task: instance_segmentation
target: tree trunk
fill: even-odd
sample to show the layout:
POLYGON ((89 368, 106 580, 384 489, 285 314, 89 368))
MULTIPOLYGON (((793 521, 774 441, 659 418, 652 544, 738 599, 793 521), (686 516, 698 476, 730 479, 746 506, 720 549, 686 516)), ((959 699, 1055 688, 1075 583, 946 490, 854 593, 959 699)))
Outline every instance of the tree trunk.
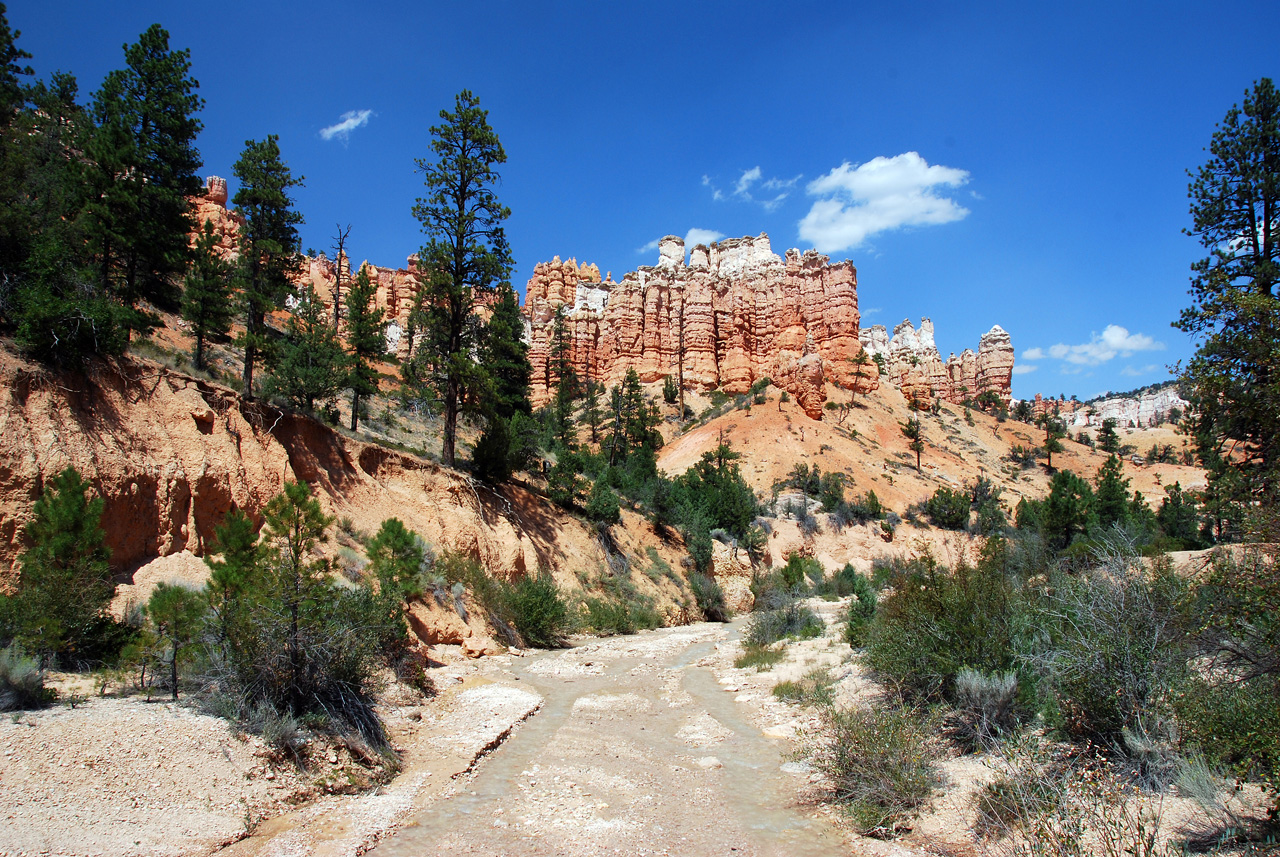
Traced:
POLYGON ((458 412, 459 384, 456 378, 451 375, 447 382, 441 461, 445 466, 453 467, 455 456, 455 441, 458 412))
POLYGON ((177 664, 179 648, 175 639, 172 653, 171 670, 172 692, 172 700, 178 701, 178 673, 177 664))
POLYGON ((360 406, 360 396, 358 392, 353 391, 351 410, 350 431, 357 431, 359 404, 360 406))

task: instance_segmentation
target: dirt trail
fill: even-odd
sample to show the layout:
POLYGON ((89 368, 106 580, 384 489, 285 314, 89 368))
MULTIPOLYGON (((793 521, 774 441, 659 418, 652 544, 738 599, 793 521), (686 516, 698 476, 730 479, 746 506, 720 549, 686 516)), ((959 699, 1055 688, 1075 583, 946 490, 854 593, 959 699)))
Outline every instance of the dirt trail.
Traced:
POLYGON ((506 682, 535 692, 545 700, 538 714, 520 726, 506 743, 405 827, 369 853, 384 857, 425 854, 665 854, 826 855, 843 852, 843 835, 823 819, 797 804, 797 795, 808 776, 785 759, 786 748, 752 725, 731 675, 718 680, 712 667, 728 667, 735 627, 697 625, 593 642, 533 658, 512 658, 506 682))

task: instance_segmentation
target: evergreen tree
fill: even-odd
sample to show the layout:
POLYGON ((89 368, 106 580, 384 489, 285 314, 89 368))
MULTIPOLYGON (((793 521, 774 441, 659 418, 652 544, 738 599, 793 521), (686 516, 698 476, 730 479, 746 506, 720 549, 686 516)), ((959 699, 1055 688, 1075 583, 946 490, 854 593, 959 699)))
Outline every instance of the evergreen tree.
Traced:
MULTIPOLYGON (((8 23, 5 4, 0 3, 0 130, 7 129, 15 115, 21 108, 25 99, 20 78, 34 74, 32 67, 20 63, 25 59, 32 59, 31 55, 17 46, 17 40, 21 35, 20 31, 13 30, 8 23)), ((0 146, 6 145, 6 141, 0 138, 0 146)))
POLYGON ((18 600, 20 637, 31 650, 59 655, 64 662, 71 662, 97 642, 94 638, 106 622, 104 612, 113 592, 108 563, 110 554, 100 522, 105 503, 101 496, 91 500, 86 496, 91 486, 70 466, 49 481, 33 509, 33 520, 25 526, 24 534, 30 546, 17 558, 21 570, 18 600))
POLYGON ((478 302, 509 282, 512 260, 502 224, 511 212, 499 203, 493 188, 499 179, 495 166, 506 162, 505 152, 476 96, 465 90, 456 96, 454 112, 440 111, 443 124, 431 127, 436 162, 417 159, 418 169, 424 173, 428 196, 419 199, 413 210, 429 240, 419 253, 418 267, 424 304, 420 343, 408 376, 432 387, 443 402, 444 417, 441 459, 446 466, 454 465, 458 415, 465 409, 475 410, 477 393, 483 388, 484 373, 476 359, 484 328, 475 312, 478 302))
POLYGON ((496 483, 508 480, 512 472, 527 466, 531 458, 530 437, 533 429, 530 417, 532 409, 529 397, 532 368, 528 358, 528 347, 523 338, 523 320, 514 290, 504 283, 499 289, 485 333, 481 363, 489 382, 482 409, 487 424, 473 451, 473 463, 478 474, 487 481, 496 483))
POLYGON ((215 615, 221 644, 225 646, 233 638, 233 627, 242 615, 246 599, 258 582, 261 570, 262 550, 252 521, 239 509, 233 508, 226 516, 222 524, 214 529, 214 543, 221 560, 206 554, 206 562, 211 570, 207 590, 210 606, 215 615))
POLYGON ((913 419, 900 423, 900 430, 903 436, 909 440, 908 449, 916 454, 917 472, 921 472, 921 454, 924 448, 924 440, 918 412, 913 419))
POLYGON ((1053 470, 1052 461, 1052 454, 1056 452, 1062 452, 1064 448, 1060 440, 1066 435, 1065 427, 1060 419, 1053 415, 1046 413, 1037 418, 1037 423, 1041 425, 1045 432, 1045 437, 1043 448, 1046 454, 1046 466, 1049 470, 1053 470))
POLYGON ((603 423, 604 413, 601 408, 600 398, 601 384, 589 380, 586 385, 586 395, 580 421, 590 429, 591 443, 597 445, 600 441, 599 432, 603 423))
POLYGON ((203 626, 207 605, 205 599, 196 591, 180 585, 171 585, 162 581, 155 588, 145 608, 148 617, 156 627, 157 634, 168 642, 170 649, 172 699, 176 701, 179 696, 179 664, 183 660, 184 652, 203 626))
POLYGON ((1120 438, 1116 430, 1117 420, 1113 418, 1105 418, 1102 422, 1097 434, 1097 446, 1103 451, 1114 454, 1118 452, 1120 447, 1120 438))
POLYGON ((271 343, 266 326, 266 314, 281 307, 292 290, 290 276, 300 265, 298 227, 303 221, 302 216, 292 210, 291 188, 302 185, 302 177, 294 179, 287 165, 281 161, 277 135, 270 135, 263 141, 246 141, 245 150, 232 169, 241 185, 232 201, 244 219, 240 232, 240 278, 246 330, 237 343, 244 349, 243 397, 252 401, 254 394, 254 371, 261 356, 269 356, 271 343))
POLYGON ((348 381, 350 360, 329 321, 324 303, 308 283, 301 291, 288 322, 286 335, 278 348, 279 352, 272 374, 265 385, 269 393, 286 398, 294 407, 312 411, 317 401, 326 402, 334 398, 348 381))
POLYGON ((191 324, 194 337, 193 362, 197 369, 205 369, 205 346, 207 342, 228 342, 235 309, 232 292, 232 274, 234 267, 216 252, 217 239, 210 221, 206 221, 194 248, 193 264, 187 275, 182 306, 182 318, 191 324))
POLYGON ((1111 455, 1098 471, 1094 499, 1094 509, 1100 527, 1109 528, 1114 525, 1127 523, 1129 516, 1129 480, 1123 477, 1123 464, 1117 456, 1111 455))
POLYGON ((159 317, 136 306, 143 299, 165 309, 178 309, 180 294, 178 279, 185 273, 189 258, 187 236, 192 230, 188 199, 201 190, 196 172, 202 163, 195 142, 203 124, 194 116, 203 108, 203 100, 195 92, 199 85, 190 75, 190 52, 170 50, 168 32, 155 23, 134 44, 124 46, 126 68, 110 72, 92 99, 91 112, 96 128, 88 141, 87 153, 94 182, 94 196, 86 213, 101 287, 116 296, 125 309, 126 329, 146 332, 159 324, 159 317))
POLYGON ((346 383, 352 392, 350 430, 356 431, 363 398, 378 393, 377 373, 370 362, 386 356, 386 324, 383 310, 375 305, 376 285, 370 278, 365 265, 361 267, 346 295, 348 328, 347 333, 348 344, 351 350, 351 360, 346 383))
POLYGON ((259 624, 274 645, 268 645, 259 668, 270 673, 269 680, 280 695, 273 702, 286 704, 294 714, 302 714, 311 707, 318 677, 312 668, 313 658, 324 657, 322 653, 310 651, 312 643, 326 636, 323 631, 329 599, 328 560, 314 558, 314 549, 327 540, 326 530, 332 521, 321 509, 306 483, 288 482, 283 493, 269 501, 264 510, 265 573, 263 599, 258 609, 270 615, 260 617, 259 624))
POLYGON ((555 310, 550 341, 548 378, 556 378, 557 395, 570 403, 577 400, 581 396, 580 382, 571 360, 572 343, 566 320, 565 305, 561 304, 555 310))
POLYGON ((1280 471, 1280 376, 1275 357, 1280 335, 1280 135, 1280 93, 1269 78, 1261 78, 1245 95, 1243 106, 1232 106, 1212 136, 1209 161, 1193 173, 1189 191, 1193 226, 1187 233, 1197 237, 1210 254, 1192 265, 1191 307, 1184 309, 1175 326, 1200 339, 1201 344, 1182 376, 1180 387, 1192 406, 1192 431, 1202 463, 1209 472, 1210 492, 1229 493, 1236 504, 1275 503, 1280 471))
POLYGON ((417 577, 423 562, 424 554, 421 542, 399 519, 394 517, 384 520, 378 532, 368 545, 369 568, 379 582, 381 592, 389 594, 394 593, 397 600, 413 593, 417 588, 417 577))
MULTIPOLYGON (((1042 529, 1047 543, 1052 547, 1059 550, 1066 548, 1077 534, 1088 532, 1091 523, 1092 493, 1088 483, 1070 471, 1060 470, 1055 473, 1051 481, 1050 493, 1043 507, 1042 529)), ((1020 513, 1019 528, 1023 524, 1020 513)))
POLYGON ((1156 515, 1159 526, 1167 537, 1181 541, 1189 548, 1198 547, 1199 517, 1194 498, 1181 489, 1180 483, 1165 487, 1166 495, 1156 515))

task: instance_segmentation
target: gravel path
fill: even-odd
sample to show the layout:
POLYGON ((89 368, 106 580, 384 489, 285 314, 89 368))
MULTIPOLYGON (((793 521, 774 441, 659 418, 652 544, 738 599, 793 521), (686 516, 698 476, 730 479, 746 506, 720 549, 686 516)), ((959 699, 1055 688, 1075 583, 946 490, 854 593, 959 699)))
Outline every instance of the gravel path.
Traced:
POLYGON ((731 629, 718 625, 695 625, 591 642, 531 659, 512 658, 504 682, 532 689, 545 700, 539 713, 523 725, 469 777, 460 780, 403 829, 370 852, 381 857, 431 854, 630 855, 826 855, 843 852, 843 836, 820 816, 797 804, 797 796, 809 779, 804 767, 786 763, 786 744, 766 735, 752 720, 760 712, 738 701, 742 672, 732 669, 731 629))

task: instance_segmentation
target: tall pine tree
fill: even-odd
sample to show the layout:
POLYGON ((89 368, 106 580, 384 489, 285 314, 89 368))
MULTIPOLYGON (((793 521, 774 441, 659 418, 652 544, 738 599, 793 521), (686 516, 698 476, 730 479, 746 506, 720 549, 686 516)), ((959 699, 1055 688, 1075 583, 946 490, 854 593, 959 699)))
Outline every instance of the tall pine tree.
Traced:
POLYGON ((350 429, 356 431, 363 399, 378 392, 377 373, 370 362, 386 355, 385 319, 383 310, 375 305, 376 283, 370 279, 366 266, 362 265, 345 296, 348 323, 347 336, 351 359, 346 383, 352 394, 350 429))
POLYGON ((87 145, 95 194, 87 213, 101 286, 116 296, 126 310, 125 327, 145 333, 160 323, 157 316, 136 307, 142 299, 168 310, 178 309, 180 293, 179 282, 190 260, 186 236, 192 231, 188 199, 201 190, 196 172, 202 163, 195 142, 203 124, 196 117, 204 102, 195 92, 199 83, 190 77, 190 52, 170 49, 168 32, 155 23, 132 45, 124 46, 126 68, 110 72, 92 99, 91 112, 96 127, 87 145))
POLYGON ((191 324, 194 337, 193 362, 197 369, 205 369, 205 345, 210 342, 227 342, 235 311, 232 290, 232 274, 235 267, 217 253, 217 239, 210 221, 205 221, 203 229, 193 249, 193 264, 187 275, 182 306, 182 318, 191 324))
POLYGON ((331 401, 348 382, 349 358, 331 324, 326 306, 311 286, 307 285, 299 293, 287 326, 286 336, 279 346, 279 352, 271 375, 264 386, 270 394, 286 398, 294 407, 310 411, 314 409, 316 403, 331 401))
POLYGON ((241 184, 232 201, 244 219, 240 232, 239 276, 247 331, 238 341, 244 351, 243 396, 247 401, 254 397, 254 371, 261 357, 269 354, 271 343, 266 327, 266 314, 281 307, 291 291, 290 275, 298 269, 300 262, 298 227, 304 218, 292 209, 291 188, 302 185, 303 177, 294 178, 288 166, 282 161, 277 135, 270 135, 263 141, 246 141, 246 148, 232 170, 241 184))
POLYGON ((464 408, 474 411, 485 374, 475 359, 485 330, 474 309, 501 285, 507 285, 513 262, 502 225, 511 212, 498 201, 494 188, 500 177, 495 168, 506 161, 505 152, 477 98, 466 89, 456 96, 454 112, 440 111, 441 125, 431 127, 434 162, 418 158, 417 168, 424 173, 427 196, 418 200, 413 210, 429 240, 419 253, 418 268, 424 300, 424 317, 419 346, 409 376, 430 385, 443 401, 444 417, 441 459, 446 466, 454 465, 458 416, 464 408))

